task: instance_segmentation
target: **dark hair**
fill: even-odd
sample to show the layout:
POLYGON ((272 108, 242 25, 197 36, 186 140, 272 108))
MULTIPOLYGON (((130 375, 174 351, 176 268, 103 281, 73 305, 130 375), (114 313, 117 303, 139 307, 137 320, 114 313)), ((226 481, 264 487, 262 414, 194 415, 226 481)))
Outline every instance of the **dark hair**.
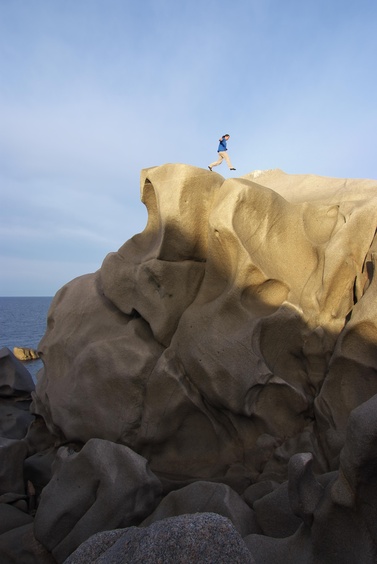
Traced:
POLYGON ((222 136, 225 137, 227 136, 230 137, 230 135, 229 134, 226 134, 222 136))

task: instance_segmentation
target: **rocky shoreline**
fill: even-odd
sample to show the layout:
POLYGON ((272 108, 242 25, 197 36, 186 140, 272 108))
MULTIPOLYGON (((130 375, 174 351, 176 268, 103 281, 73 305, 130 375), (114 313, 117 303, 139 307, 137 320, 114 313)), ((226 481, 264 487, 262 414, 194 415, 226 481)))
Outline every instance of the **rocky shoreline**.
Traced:
POLYGON ((176 484, 152 473, 146 460, 125 446, 94 438, 84 444, 71 444, 58 447, 41 419, 28 412, 34 385, 24 368, 7 348, 0 351, 0 468, 0 562, 64 563, 69 564, 155 562, 173 563, 186 562, 228 562, 244 564, 257 562, 341 562, 373 562, 376 541, 374 515, 376 496, 375 475, 370 473, 377 463, 377 395, 354 411, 350 418, 339 470, 315 477, 312 466, 312 455, 305 453, 293 456, 289 465, 289 480, 280 484, 270 481, 253 484, 238 492, 224 483, 204 481, 176 484), (365 527, 369 530, 369 538, 359 533, 365 527))

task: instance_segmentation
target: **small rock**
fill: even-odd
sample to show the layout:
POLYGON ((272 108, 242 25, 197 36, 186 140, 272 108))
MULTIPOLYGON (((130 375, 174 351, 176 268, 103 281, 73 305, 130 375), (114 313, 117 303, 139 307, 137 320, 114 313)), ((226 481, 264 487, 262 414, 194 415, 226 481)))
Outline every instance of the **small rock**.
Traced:
POLYGON ((31 348, 18 347, 14 347, 13 349, 13 353, 18 360, 25 361, 35 360, 39 358, 39 355, 37 351, 31 348))
POLYGON ((33 380, 29 372, 8 348, 5 347, 0 350, 0 397, 6 398, 15 396, 19 397, 24 396, 30 396, 31 392, 34 391, 35 387, 33 380))

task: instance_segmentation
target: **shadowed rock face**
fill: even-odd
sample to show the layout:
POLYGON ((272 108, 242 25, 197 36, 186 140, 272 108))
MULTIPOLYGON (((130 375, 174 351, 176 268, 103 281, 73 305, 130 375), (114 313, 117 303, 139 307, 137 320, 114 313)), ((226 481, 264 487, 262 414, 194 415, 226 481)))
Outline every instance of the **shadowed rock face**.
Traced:
POLYGON ((311 452, 314 471, 321 473, 337 469, 350 411, 377 393, 377 352, 375 256, 377 215, 376 182, 289 175, 277 170, 224 181, 220 175, 185 165, 166 165, 142 171, 141 197, 148 210, 147 228, 105 258, 100 271, 73 280, 58 292, 50 308, 47 331, 39 347, 45 367, 40 373, 33 404, 34 412, 42 416, 51 432, 63 440, 84 443, 95 437, 126 445, 147 459, 153 472, 173 480, 220 479, 240 490, 259 480, 285 481, 290 457, 297 452, 311 452))

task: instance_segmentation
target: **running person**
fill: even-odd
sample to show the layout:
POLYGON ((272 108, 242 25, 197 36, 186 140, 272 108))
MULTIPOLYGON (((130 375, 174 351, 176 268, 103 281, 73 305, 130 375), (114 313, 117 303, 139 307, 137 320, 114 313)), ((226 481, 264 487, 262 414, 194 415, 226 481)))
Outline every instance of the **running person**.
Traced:
POLYGON ((208 166, 209 170, 212 171, 212 168, 219 165, 225 160, 230 170, 236 170, 233 166, 230 160, 229 156, 227 152, 227 141, 229 140, 230 136, 229 134, 225 134, 219 139, 219 143, 218 152, 219 157, 217 161, 212 163, 208 166))

